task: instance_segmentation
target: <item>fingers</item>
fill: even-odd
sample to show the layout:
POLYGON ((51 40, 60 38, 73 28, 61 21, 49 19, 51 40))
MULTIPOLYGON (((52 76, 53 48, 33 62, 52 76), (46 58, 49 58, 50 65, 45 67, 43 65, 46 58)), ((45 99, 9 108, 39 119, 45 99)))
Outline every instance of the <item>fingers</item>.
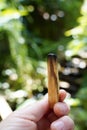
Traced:
MULTIPOLYGON (((65 90, 61 89, 59 92, 59 100, 60 102, 64 101, 65 97, 66 97, 67 93, 65 90)), ((46 93, 45 98, 48 98, 48 94, 47 95, 46 93)))
POLYGON ((59 102, 56 104, 55 105, 53 109, 54 110, 50 112, 47 116, 47 117, 50 122, 51 123, 62 116, 64 116, 68 114, 70 110, 69 106, 67 106, 67 104, 63 102, 59 102))
POLYGON ((64 102, 59 102, 55 104, 53 110, 54 111, 50 111, 47 116, 47 118, 49 121, 51 123, 56 120, 62 116, 64 116, 68 114, 70 110, 70 107, 64 102))
POLYGON ((62 102, 65 98, 67 94, 65 90, 61 89, 59 92, 59 101, 61 101, 62 102))
POLYGON ((50 123, 51 123, 59 118, 54 114, 53 110, 52 112, 49 113, 46 118, 48 119, 50 123))
POLYGON ((74 130, 74 123, 72 119, 71 118, 67 116, 64 116, 59 119, 55 121, 51 124, 51 130, 74 130))
POLYGON ((20 114, 20 117, 28 120, 33 120, 31 121, 37 122, 46 114, 49 109, 49 106, 47 98, 45 98, 40 101, 38 101, 34 104, 30 106, 29 105, 26 107, 19 110, 15 111, 15 115, 16 113, 18 117, 20 114))
MULTIPOLYGON (((20 109, 22 110, 16 111, 16 115, 17 114, 21 115, 22 118, 27 118, 25 119, 31 120, 35 122, 37 122, 46 114, 49 109, 48 96, 46 96, 46 97, 42 99, 42 100, 37 102, 34 104, 30 106, 28 106, 24 108, 20 109)), ((63 101, 66 95, 66 92, 64 90, 60 90, 60 100, 63 101)), ((55 107, 55 109, 58 109, 56 107, 55 107)), ((58 110, 56 110, 54 110, 56 111, 58 110)))
POLYGON ((70 110, 70 107, 64 102, 59 102, 55 104, 53 109, 55 114, 58 116, 56 117, 60 117, 68 114, 70 110))

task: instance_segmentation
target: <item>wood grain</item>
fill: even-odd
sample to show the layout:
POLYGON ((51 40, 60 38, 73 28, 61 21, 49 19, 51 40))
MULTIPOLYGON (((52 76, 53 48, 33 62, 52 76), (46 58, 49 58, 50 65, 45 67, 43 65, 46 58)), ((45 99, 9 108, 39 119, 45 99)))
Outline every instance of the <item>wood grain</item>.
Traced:
POLYGON ((51 109, 52 109, 55 103, 57 103, 59 98, 59 93, 58 95, 59 91, 59 82, 58 69, 58 65, 57 58, 55 54, 49 53, 51 54, 48 54, 47 64, 48 72, 48 95, 49 105, 51 109))

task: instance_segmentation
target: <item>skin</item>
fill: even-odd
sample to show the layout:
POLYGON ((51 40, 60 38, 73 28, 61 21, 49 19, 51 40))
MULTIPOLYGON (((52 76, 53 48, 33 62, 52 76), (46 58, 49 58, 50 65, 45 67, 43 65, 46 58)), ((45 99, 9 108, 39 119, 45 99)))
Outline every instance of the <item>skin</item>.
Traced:
POLYGON ((70 110, 66 103, 63 102, 63 100, 64 100, 66 96, 66 92, 64 90, 60 90, 60 98, 59 96, 60 101, 54 105, 53 110, 50 110, 49 107, 48 98, 47 96, 40 101, 39 101, 36 103, 30 106, 28 106, 24 108, 20 109, 22 110, 17 110, 15 111, 4 120, 0 123, 0 130, 74 130, 74 123, 72 119, 68 116, 69 110, 70 110))

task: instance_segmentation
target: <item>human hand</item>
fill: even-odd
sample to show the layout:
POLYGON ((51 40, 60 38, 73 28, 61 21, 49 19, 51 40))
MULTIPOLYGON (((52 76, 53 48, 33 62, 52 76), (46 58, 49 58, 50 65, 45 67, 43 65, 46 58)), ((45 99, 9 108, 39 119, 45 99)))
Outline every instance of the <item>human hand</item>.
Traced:
POLYGON ((21 109, 22 110, 17 110, 14 112, 8 117, 3 121, 1 122, 0 126, 0 130, 73 130, 74 128, 74 124, 72 119, 68 116, 67 115, 69 112, 69 107, 62 101, 64 100, 66 96, 66 92, 64 90, 60 90, 60 94, 58 95, 60 95, 59 100, 60 98, 60 102, 56 103, 54 106, 53 110, 50 110, 49 107, 48 98, 46 97, 41 100, 42 101, 35 102, 37 103, 32 105, 21 109))

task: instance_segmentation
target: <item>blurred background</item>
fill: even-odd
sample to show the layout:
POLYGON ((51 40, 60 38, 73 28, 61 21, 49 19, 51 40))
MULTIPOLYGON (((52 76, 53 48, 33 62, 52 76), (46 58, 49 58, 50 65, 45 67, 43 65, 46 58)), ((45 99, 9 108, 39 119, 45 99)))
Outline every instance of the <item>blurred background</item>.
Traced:
POLYGON ((64 89, 69 93, 69 97, 66 102, 71 105, 71 110, 70 115, 75 122, 75 130, 87 130, 87 0, 43 0, 0 0, 0 94, 9 104, 12 110, 18 109, 20 107, 24 104, 28 102, 33 102, 34 99, 39 99, 47 93, 47 56, 49 52, 55 53, 58 57, 59 74, 60 82, 60 88, 64 89))

